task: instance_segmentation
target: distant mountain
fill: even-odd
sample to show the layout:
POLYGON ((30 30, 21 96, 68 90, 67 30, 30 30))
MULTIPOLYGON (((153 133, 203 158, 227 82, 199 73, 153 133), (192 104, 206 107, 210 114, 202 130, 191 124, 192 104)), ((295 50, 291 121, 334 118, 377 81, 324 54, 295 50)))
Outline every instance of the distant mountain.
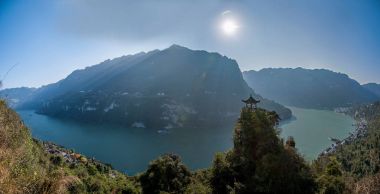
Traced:
POLYGON ((84 91, 90 92, 93 89, 97 88, 101 85, 106 83, 115 76, 121 75, 125 71, 132 66, 142 61, 142 60, 158 51, 159 50, 155 50, 147 53, 142 52, 134 55, 130 55, 124 56, 111 60, 107 60, 99 64, 85 68, 86 69, 77 70, 73 72, 66 78, 55 83, 50 84, 39 88, 32 94, 26 102, 21 103, 16 106, 16 108, 21 109, 37 109, 41 108, 41 104, 46 103, 47 101, 68 93, 77 92, 84 93, 84 91))
POLYGON ((243 105, 241 100, 251 95, 261 100, 260 106, 269 110, 276 110, 282 119, 290 118, 291 114, 290 110, 272 101, 265 99, 254 93, 244 80, 236 61, 216 53, 211 53, 204 51, 197 51, 176 45, 174 45, 162 51, 156 50, 150 52, 127 56, 105 61, 97 65, 73 72, 66 78, 56 83, 42 87, 33 92, 29 99, 17 105, 18 109, 36 109, 39 113, 62 118, 69 118, 82 121, 115 123, 135 127, 146 127, 151 128, 218 125, 225 121, 235 121, 239 114, 240 109, 243 105))
POLYGON ((363 87, 375 94, 379 97, 380 100, 380 84, 373 83, 370 83, 362 85, 363 87))
POLYGON ((331 109, 338 107, 343 107, 358 103, 373 102, 378 98, 373 93, 364 88, 356 81, 344 74, 322 69, 318 69, 312 70, 300 68, 293 69, 289 68, 270 68, 257 71, 247 71, 242 73, 249 86, 257 92, 265 97, 286 105, 308 108, 331 109))
POLYGON ((22 103, 26 100, 30 98, 34 91, 35 93, 36 89, 37 88, 33 88, 22 87, 18 88, 15 88, 0 90, 0 98, 6 100, 7 104, 11 107, 15 107, 17 104, 21 104, 22 103))

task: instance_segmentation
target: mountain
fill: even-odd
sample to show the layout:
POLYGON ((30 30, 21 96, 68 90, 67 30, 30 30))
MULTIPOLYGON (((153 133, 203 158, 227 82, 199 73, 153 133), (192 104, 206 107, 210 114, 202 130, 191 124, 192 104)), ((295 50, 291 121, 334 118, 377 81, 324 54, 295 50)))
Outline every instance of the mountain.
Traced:
POLYGON ((375 94, 379 97, 380 100, 380 84, 373 83, 370 83, 362 85, 363 87, 375 94))
POLYGON ((269 68, 258 71, 247 71, 242 73, 249 86, 262 95, 285 105, 308 108, 329 109, 348 106, 359 103, 373 102, 377 99, 376 95, 364 88, 356 81, 348 77, 347 75, 323 69, 316 69, 312 70, 300 68, 269 68))
POLYGON ((260 106, 269 110, 275 110, 283 120, 291 117, 290 110, 272 101, 265 99, 254 93, 244 80, 236 61, 219 54, 193 50, 178 45, 174 45, 166 49, 159 51, 159 50, 120 57, 112 60, 107 60, 97 65, 74 71, 67 77, 59 82, 42 87, 33 92, 29 99, 17 105, 19 109, 34 108, 39 113, 57 117, 74 119, 82 121, 99 122, 107 122, 135 127, 166 128, 190 126, 192 127, 218 125, 226 121, 231 123, 236 120, 243 105, 242 100, 251 94, 256 98, 261 100, 260 106))
POLYGON ((0 97, 1 99, 5 99, 10 107, 14 107, 18 104, 20 104, 24 102, 26 100, 30 98, 34 91, 36 91, 36 88, 33 88, 21 87, 19 88, 15 88, 0 90, 0 97))

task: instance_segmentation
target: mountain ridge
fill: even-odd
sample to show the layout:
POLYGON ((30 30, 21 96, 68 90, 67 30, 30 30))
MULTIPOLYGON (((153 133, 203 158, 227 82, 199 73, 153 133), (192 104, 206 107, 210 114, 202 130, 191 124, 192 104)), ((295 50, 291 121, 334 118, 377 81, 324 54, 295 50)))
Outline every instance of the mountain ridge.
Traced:
POLYGON ((351 106, 354 104, 372 102, 378 98, 373 93, 365 89, 356 81, 345 74, 325 69, 306 69, 298 67, 300 68, 267 68, 257 71, 247 71, 243 72, 244 78, 250 86, 253 89, 262 95, 286 105, 306 108, 333 109, 339 107, 351 106))
POLYGON ((374 83, 366 83, 368 84, 363 84, 362 86, 373 93, 377 95, 379 98, 380 100, 380 84, 374 83))
POLYGON ((57 117, 96 122, 110 122, 130 126, 162 128, 171 128, 189 126, 197 127, 217 124, 224 121, 233 122, 237 117, 242 106, 241 100, 247 97, 251 94, 262 101, 261 106, 270 110, 276 110, 283 119, 290 118, 290 110, 272 101, 265 99, 256 93, 246 84, 236 61, 220 54, 199 50, 193 50, 177 45, 173 45, 166 49, 125 56, 102 62, 97 65, 74 71, 64 79, 52 84, 37 89, 29 100, 24 101, 15 107, 19 109, 36 109, 38 113, 57 117))

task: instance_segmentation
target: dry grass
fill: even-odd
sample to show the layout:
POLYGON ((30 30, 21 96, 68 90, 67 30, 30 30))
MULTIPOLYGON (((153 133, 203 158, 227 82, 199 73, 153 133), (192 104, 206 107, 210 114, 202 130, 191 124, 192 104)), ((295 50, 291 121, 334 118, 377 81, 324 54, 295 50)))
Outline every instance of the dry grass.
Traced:
POLYGON ((46 172, 39 160, 42 155, 42 151, 32 139, 28 130, 21 121, 15 112, 7 107, 4 101, 0 101, 0 193, 36 193, 36 191, 41 185, 40 179, 46 176, 46 172))
POLYGON ((380 192, 380 173, 377 174, 373 176, 366 177, 357 182, 354 187, 354 193, 359 194, 379 194, 380 192))

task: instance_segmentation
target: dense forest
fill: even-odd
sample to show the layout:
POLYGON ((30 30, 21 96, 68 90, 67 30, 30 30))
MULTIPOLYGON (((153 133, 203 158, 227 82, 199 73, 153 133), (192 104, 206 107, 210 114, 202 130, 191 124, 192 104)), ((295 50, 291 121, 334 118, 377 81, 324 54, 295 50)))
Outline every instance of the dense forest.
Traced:
POLYGON ((165 154, 150 163, 146 171, 135 176, 129 176, 114 170, 110 166, 62 148, 56 148, 71 156, 75 159, 70 160, 55 152, 45 142, 41 142, 32 138, 28 129, 13 110, 9 109, 4 101, 0 102, 0 193, 169 193, 213 193, 217 194, 232 193, 360 193, 367 191, 371 193, 378 193, 379 183, 379 153, 380 103, 358 108, 354 110, 356 117, 368 119, 368 132, 366 136, 344 145, 334 153, 322 157, 310 164, 304 160, 295 147, 296 142, 291 136, 286 140, 279 138, 278 114, 258 108, 243 108, 233 131, 233 148, 223 153, 216 153, 212 166, 206 169, 190 171, 177 155, 171 154, 165 154))

